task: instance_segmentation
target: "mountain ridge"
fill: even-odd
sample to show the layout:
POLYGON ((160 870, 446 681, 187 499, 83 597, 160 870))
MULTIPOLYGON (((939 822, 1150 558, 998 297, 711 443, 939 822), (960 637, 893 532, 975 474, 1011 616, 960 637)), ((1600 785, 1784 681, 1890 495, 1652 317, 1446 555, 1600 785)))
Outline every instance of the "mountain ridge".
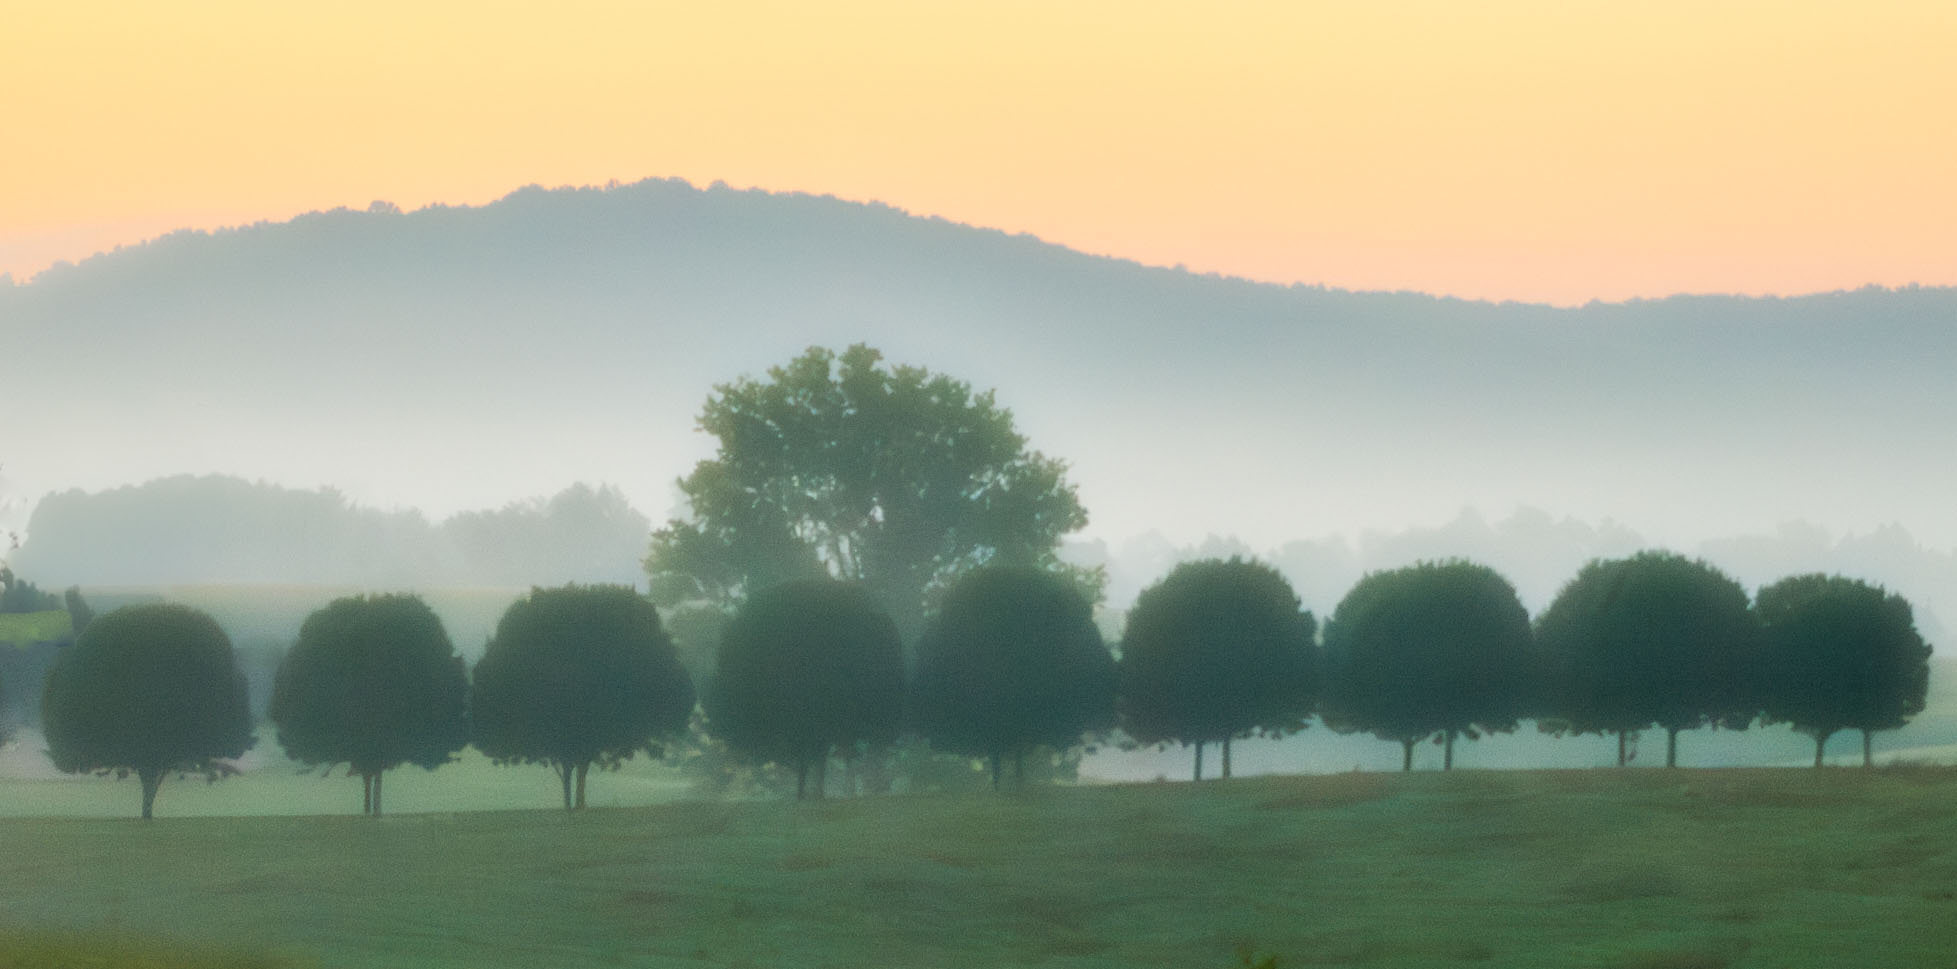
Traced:
POLYGON ((1161 270, 1199 278, 1286 290, 1361 296, 1420 297, 1438 302, 1497 307, 1531 307, 1554 310, 1585 309, 1678 301, 1736 299, 1740 300, 1785 301, 1860 293, 1957 292, 1957 286, 1911 284, 1888 286, 1872 283, 1861 286, 1791 293, 1746 293, 1722 291, 1684 291, 1656 296, 1634 296, 1616 300, 1591 299, 1582 303, 1560 304, 1529 300, 1476 298, 1416 289, 1368 290, 1299 281, 1286 283, 1227 272, 1190 270, 1182 264, 1162 265, 1112 253, 1093 251, 1046 239, 1036 233, 958 220, 938 214, 916 212, 878 199, 850 199, 830 193, 731 187, 719 180, 701 188, 680 177, 652 177, 628 183, 545 186, 539 182, 522 185, 495 199, 477 204, 432 203, 409 210, 378 199, 363 210, 348 206, 309 210, 284 219, 263 219, 209 228, 181 228, 72 260, 62 259, 25 278, 12 279, 15 290, 60 281, 148 250, 232 235, 253 233, 316 219, 368 215, 416 216, 425 213, 482 210, 515 204, 532 196, 571 193, 616 193, 653 185, 700 193, 724 192, 854 207, 1011 240, 1029 241, 1047 249, 1139 269, 1161 270))
POLYGON ((1924 496, 1957 487, 1957 461, 1932 445, 1957 414, 1943 362, 1957 358, 1957 288, 1860 289, 1797 297, 1690 296, 1566 307, 1267 283, 1142 264, 872 203, 651 180, 613 188, 522 189, 486 206, 340 209, 215 233, 177 233, 0 289, 0 339, 36 365, 8 381, 59 418, 10 430, 8 469, 30 491, 107 487, 177 473, 219 471, 303 486, 332 483, 373 504, 416 504, 434 514, 551 492, 573 479, 616 483, 648 510, 671 503, 663 487, 706 451, 690 422, 713 385, 784 362, 808 346, 870 342, 888 355, 995 389, 1037 447, 1071 460, 1089 506, 1119 536, 1158 527, 1283 537, 1441 517, 1459 508, 1525 505, 1707 537, 1809 516, 1846 531, 1897 519, 1936 544, 1957 541, 1957 516, 1924 496), (1312 508, 1285 493, 1306 486, 1312 508))

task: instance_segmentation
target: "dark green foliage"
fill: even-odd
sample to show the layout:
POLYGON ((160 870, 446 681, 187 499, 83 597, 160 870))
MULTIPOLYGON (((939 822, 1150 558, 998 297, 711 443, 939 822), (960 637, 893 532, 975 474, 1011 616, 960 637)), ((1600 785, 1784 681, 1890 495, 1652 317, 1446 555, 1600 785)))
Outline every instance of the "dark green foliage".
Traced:
POLYGON ((534 590, 508 608, 475 671, 470 706, 477 748, 500 763, 547 763, 560 773, 567 808, 584 805, 584 778, 591 764, 613 769, 641 749, 657 754, 659 739, 685 732, 694 704, 694 690, 652 603, 627 586, 573 586, 534 590))
POLYGON ((1758 623, 1741 586, 1711 565, 1666 552, 1647 551, 1625 559, 1591 561, 1562 590, 1536 622, 1537 641, 1550 679, 1549 712, 1575 732, 1632 732, 1656 724, 1668 732, 1667 766, 1675 765, 1676 733, 1706 724, 1742 727, 1752 720, 1758 706, 1748 670, 1761 638, 1758 623))
POLYGON ((59 610, 64 607, 60 597, 40 589, 33 583, 22 579, 4 565, 0 565, 0 613, 27 613, 59 610))
POLYGON ((437 615, 416 595, 380 595, 343 597, 310 614, 278 670, 268 716, 278 727, 278 741, 291 758, 307 764, 348 763, 363 779, 368 813, 380 815, 379 778, 384 771, 407 762, 431 770, 446 762, 470 740, 465 711, 468 689, 465 669, 437 615))
POLYGON ((215 760, 241 756, 254 742, 244 679, 237 669, 230 641, 211 617, 199 611, 175 604, 125 606, 95 619, 73 645, 61 651, 47 678, 41 709, 49 755, 60 771, 132 771, 143 781, 143 818, 149 818, 158 784, 169 771, 222 772, 215 760))
POLYGON ((1087 518, 1060 462, 1032 451, 990 392, 974 394, 968 384, 914 367, 883 367, 879 352, 859 343, 839 355, 819 347, 770 372, 766 382, 745 379, 718 386, 699 417, 700 428, 718 439, 718 452, 680 482, 693 516, 655 532, 647 566, 655 599, 665 606, 696 598, 732 605, 756 589, 791 580, 828 576, 863 583, 909 637, 921 631, 929 600, 962 573, 989 561, 1064 570, 1054 557, 1061 536, 1085 526, 1087 518))
POLYGON ((1023 755, 1038 745, 1062 751, 1080 744, 1084 732, 1114 725, 1115 665, 1092 617, 1091 607, 1068 578, 1031 568, 993 567, 970 573, 953 586, 919 646, 917 679, 913 691, 913 723, 938 750, 989 759, 996 788, 1003 760, 1014 761, 1015 777, 1023 777, 1023 755))
POLYGON ((709 733, 754 761, 789 766, 796 772, 798 796, 806 795, 808 769, 824 765, 833 750, 894 740, 901 728, 904 686, 902 647, 895 625, 867 590, 856 584, 819 579, 780 584, 754 593, 725 628, 705 706, 709 733))
POLYGON ((1486 566, 1454 560, 1367 574, 1342 600, 1325 627, 1325 681, 1320 710, 1325 721, 1339 731, 1362 730, 1402 744, 1407 756, 1402 765, 1410 770, 1412 746, 1437 732, 1446 736, 1449 767, 1455 734, 1511 731, 1531 709, 1534 667, 1529 617, 1508 580, 1486 566))
POLYGON ((1224 776, 1229 776, 1229 740, 1255 733, 1277 735, 1303 729, 1317 692, 1315 622, 1281 574, 1263 563, 1234 558, 1185 563, 1141 593, 1127 620, 1120 665, 1120 707, 1124 729, 1140 743, 1177 742, 1196 745, 1196 778, 1200 778, 1203 743, 1224 742, 1224 776))
POLYGON ((1837 576, 1811 574, 1786 578, 1760 590, 1756 607, 1766 629, 1766 647, 1760 664, 1761 702, 1767 720, 1785 722, 1816 738, 1816 766, 1821 764, 1823 746, 1830 735, 1845 728, 1864 730, 1865 765, 1868 757, 1867 733, 1901 727, 1925 707, 1931 649, 1916 629, 1909 601, 1861 581, 1837 576))
POLYGON ((71 587, 65 591, 63 597, 65 608, 69 615, 73 635, 79 638, 95 615, 93 609, 88 606, 81 593, 79 587, 71 587))

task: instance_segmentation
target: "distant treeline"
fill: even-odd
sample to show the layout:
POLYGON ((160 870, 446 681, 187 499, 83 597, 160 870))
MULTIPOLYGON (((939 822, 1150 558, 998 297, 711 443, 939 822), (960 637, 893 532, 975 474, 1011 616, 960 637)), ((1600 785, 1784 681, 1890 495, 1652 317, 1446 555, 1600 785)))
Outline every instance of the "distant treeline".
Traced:
MULTIPOLYGON (((1185 563, 1141 594, 1116 648, 1102 641, 1077 576, 1027 567, 980 567, 953 584, 913 644, 864 585, 828 579, 795 580, 755 591, 716 628, 711 672, 691 673, 653 602, 625 585, 539 588, 510 606, 471 676, 435 614, 415 595, 346 596, 313 613, 279 670, 270 715, 285 753, 306 764, 349 764, 363 779, 365 811, 380 813, 382 773, 404 763, 435 769, 471 742, 499 763, 547 763, 558 772, 567 808, 582 806, 589 768, 614 768, 637 752, 670 753, 710 780, 743 770, 819 797, 830 764, 842 764, 845 790, 928 789, 934 757, 987 764, 994 787, 1094 743, 1193 745, 1199 781, 1205 745, 1219 744, 1226 778, 1233 739, 1294 734, 1314 721, 1403 744, 1452 744, 1534 720, 1545 732, 1627 734, 1655 727, 1668 733, 1668 766, 1680 731, 1783 721, 1817 739, 1851 728, 1867 734, 1900 726, 1924 707, 1929 652, 1903 599, 1854 579, 1804 574, 1769 585, 1753 599, 1714 566, 1660 551, 1588 564, 1532 623, 1507 580, 1488 567, 1457 559, 1368 574, 1321 624, 1274 568, 1242 557, 1185 563)), ((92 620, 49 672, 42 712, 50 755, 62 770, 136 773, 147 817, 163 776, 180 770, 220 774, 255 741, 242 678, 227 637, 208 615, 178 604, 127 606, 92 620)))
POLYGON ((529 585, 547 582, 631 582, 639 576, 650 523, 614 488, 577 484, 550 498, 514 503, 499 509, 461 513, 434 524, 417 511, 385 511, 357 506, 335 489, 299 490, 223 476, 183 475, 95 493, 72 490, 42 497, 30 517, 27 540, 12 558, 17 571, 47 581, 93 586, 270 583, 354 586, 529 585))

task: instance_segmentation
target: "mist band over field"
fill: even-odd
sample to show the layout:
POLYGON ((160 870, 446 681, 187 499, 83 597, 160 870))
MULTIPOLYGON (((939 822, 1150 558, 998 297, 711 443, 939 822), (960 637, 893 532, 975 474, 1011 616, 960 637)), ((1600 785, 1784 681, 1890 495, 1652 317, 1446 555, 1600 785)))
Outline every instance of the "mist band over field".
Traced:
MULTIPOLYGON (((572 581, 643 584, 642 552, 649 522, 613 489, 576 486, 553 496, 431 523, 418 513, 367 510, 332 492, 300 491, 218 477, 182 477, 96 494, 69 491, 43 500, 26 544, 12 557, 22 573, 50 587, 80 585, 96 610, 160 599, 190 603, 215 615, 238 644, 260 708, 278 661, 308 614, 335 596, 361 590, 421 589, 468 660, 477 660, 502 610, 528 587, 572 581)), ((1257 546, 1233 536, 1180 546, 1155 533, 1120 542, 1073 541, 1062 548, 1065 561, 1106 568, 1108 598, 1099 616, 1106 636, 1117 639, 1136 594, 1182 561, 1240 555, 1271 561, 1292 581, 1306 609, 1326 616, 1361 576, 1418 562, 1463 557, 1491 565, 1514 582, 1524 605, 1537 615, 1585 562, 1627 555, 1652 544, 1622 526, 1595 526, 1525 509, 1494 521, 1468 510, 1444 526, 1257 546)), ((1913 601, 1918 629, 1936 647, 1950 642, 1943 618, 1957 608, 1957 556, 1927 551, 1899 530, 1839 538, 1817 528, 1791 526, 1771 535, 1736 536, 1683 550, 1710 560, 1752 590, 1786 576, 1816 571, 1845 573, 1881 584, 1913 601)), ((1282 741, 1241 741, 1237 769, 1244 774, 1394 769, 1399 751, 1373 738, 1315 729, 1282 741)), ((1611 762, 1609 737, 1546 738, 1527 725, 1517 734, 1485 737, 1458 750, 1460 766, 1491 768, 1584 767, 1611 762)), ((1812 755, 1812 740, 1783 726, 1742 731, 1694 730, 1682 745, 1695 766, 1802 764, 1812 755)), ((1957 756, 1957 673, 1941 657, 1934 661, 1929 709, 1913 725, 1878 737, 1878 757, 1941 761, 1957 756)), ((475 802, 546 806, 526 792, 495 795, 497 774, 476 763, 458 787, 412 782, 408 811, 465 809, 475 802)), ((1081 764, 1082 776, 1106 781, 1182 775, 1187 751, 1120 751, 1105 745, 1081 764)), ((671 776, 634 770, 633 781, 601 803, 651 804, 680 796, 671 776)), ((268 782, 210 801, 210 812, 285 810, 281 786, 268 782)), ((7 776, 52 778, 50 767, 34 757, 31 730, 0 765, 7 776)), ((21 804, 22 810, 98 810, 49 787, 46 799, 21 804)), ((267 748, 247 755, 248 768, 277 767, 278 756, 267 748)), ((1423 770, 1440 752, 1422 745, 1415 758, 1423 770)))
POLYGON ((1807 521, 1834 534, 1868 535, 1893 524, 1932 550, 1957 547, 1957 457, 1935 445, 1957 414, 1942 362, 1957 358, 1957 292, 1946 289, 1865 290, 1788 299, 1701 296, 1564 309, 1260 284, 1085 255, 1031 239, 829 198, 652 181, 606 189, 525 189, 489 206, 326 212, 215 233, 183 232, 0 289, 0 332, 13 352, 9 392, 37 415, 8 428, 15 529, 37 495, 78 487, 92 492, 177 474, 218 472, 308 489, 331 485, 369 508, 419 508, 433 518, 553 493, 574 481, 613 483, 654 522, 673 510, 672 482, 708 450, 691 422, 713 385, 781 363, 810 346, 870 342, 894 362, 937 368, 997 394, 1036 448, 1067 461, 1091 516, 1087 536, 1114 543, 1155 530, 1179 544, 1230 534, 1263 548, 1325 535, 1439 526, 1467 507, 1496 518, 1524 506, 1680 547, 1807 521))

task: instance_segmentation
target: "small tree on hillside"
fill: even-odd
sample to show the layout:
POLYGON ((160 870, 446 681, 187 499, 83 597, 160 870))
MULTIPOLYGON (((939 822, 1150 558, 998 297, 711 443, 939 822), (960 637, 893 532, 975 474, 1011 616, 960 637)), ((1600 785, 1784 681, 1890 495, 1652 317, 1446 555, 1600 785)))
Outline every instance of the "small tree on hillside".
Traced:
POLYGON ((1031 568, 999 567, 972 572, 952 588, 918 648, 919 664, 913 695, 913 722, 934 747, 958 754, 988 758, 995 790, 999 787, 1002 761, 1011 758, 1016 782, 1024 782, 1023 754, 1040 745, 1063 751, 1080 743, 1084 732, 1114 725, 1115 664, 1093 620, 1091 606, 1069 579, 1031 568))
POLYGON ((431 770, 450 760, 470 739, 465 713, 468 685, 462 659, 456 654, 441 621, 417 595, 343 597, 310 614, 278 670, 268 716, 278 727, 278 741, 292 759, 309 764, 347 763, 363 780, 363 812, 378 816, 382 811, 382 772, 406 762, 431 770))
POLYGON ((126 606, 94 619, 77 642, 61 651, 47 678, 41 709, 49 754, 57 768, 66 772, 101 771, 134 772, 142 784, 142 818, 151 819, 155 797, 163 777, 170 771, 225 772, 218 760, 240 756, 254 743, 245 682, 225 633, 209 615, 179 604, 126 606))
POLYGON ((684 732, 695 703, 694 690, 652 603, 627 586, 573 586, 534 590, 508 607, 475 670, 470 705, 476 746, 498 763, 545 763, 559 773, 566 809, 584 807, 588 768, 615 769, 641 749, 658 755, 660 738, 684 732))
POLYGON ((1786 722, 1816 739, 1815 767, 1821 767, 1826 739, 1842 729, 1862 730, 1864 767, 1872 764, 1870 733, 1900 727, 1925 707, 1931 649, 1915 628, 1911 606, 1906 599, 1852 578, 1811 574, 1787 578, 1760 590, 1756 606, 1766 628, 1766 646, 1760 666, 1762 704, 1767 720, 1786 722))
POLYGON ((1403 745, 1403 770, 1411 770, 1413 746, 1438 732, 1445 737, 1444 769, 1451 768, 1455 735, 1512 731, 1529 709, 1533 694, 1532 637, 1527 613, 1507 579, 1485 566, 1458 560, 1418 565, 1366 575, 1342 600, 1325 627, 1325 682, 1321 708, 1325 722, 1339 730, 1362 730, 1403 745))
POLYGON ((1201 780, 1203 744, 1216 741, 1223 745, 1223 777, 1230 777, 1232 739, 1253 734, 1278 735, 1304 728, 1316 695, 1315 619, 1301 605, 1290 584, 1275 570, 1261 563, 1234 558, 1185 563, 1140 595, 1127 620, 1119 671, 1119 703, 1124 729, 1141 744, 1175 742, 1195 746, 1195 779, 1201 780))
POLYGON ((1625 761, 1625 734, 1656 724, 1668 731, 1666 766, 1675 766, 1677 733, 1706 724, 1743 728, 1758 710, 1748 668, 1759 643, 1759 627, 1743 587, 1709 564, 1665 552, 1647 551, 1625 559, 1592 561, 1564 588, 1536 622, 1537 642, 1550 676, 1552 713, 1575 732, 1616 732, 1620 767, 1625 761))
POLYGON ((894 624, 867 590, 857 585, 819 579, 788 583, 755 592, 726 626, 705 706, 708 731, 750 759, 790 766, 797 776, 797 799, 808 796, 809 768, 817 768, 817 797, 824 786, 823 770, 833 749, 892 741, 901 728, 904 685, 902 644, 894 624))

